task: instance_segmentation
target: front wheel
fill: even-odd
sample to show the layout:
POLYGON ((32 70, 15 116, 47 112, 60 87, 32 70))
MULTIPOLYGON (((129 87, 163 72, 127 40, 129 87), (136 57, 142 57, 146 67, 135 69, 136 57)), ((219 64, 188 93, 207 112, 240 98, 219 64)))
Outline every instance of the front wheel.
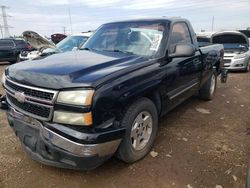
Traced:
POLYGON ((156 107, 152 101, 147 98, 141 98, 128 107, 123 116, 121 120, 121 126, 126 127, 126 133, 119 147, 117 154, 118 158, 125 162, 130 163, 137 161, 141 159, 149 153, 153 145, 156 135, 158 127, 158 115, 156 107))
POLYGON ((217 84, 217 73, 215 70, 209 79, 202 87, 199 92, 199 95, 201 99, 206 100, 212 100, 213 97, 216 90, 217 84))

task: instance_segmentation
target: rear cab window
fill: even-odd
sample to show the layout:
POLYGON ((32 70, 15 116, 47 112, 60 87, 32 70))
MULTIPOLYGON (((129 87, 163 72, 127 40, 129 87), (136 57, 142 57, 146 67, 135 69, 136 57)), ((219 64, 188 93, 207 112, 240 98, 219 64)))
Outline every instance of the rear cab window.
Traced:
POLYGON ((182 22, 177 22, 179 23, 175 23, 173 26, 170 37, 169 52, 171 54, 175 52, 176 45, 181 44, 190 44, 192 45, 193 43, 188 27, 186 23, 182 22))

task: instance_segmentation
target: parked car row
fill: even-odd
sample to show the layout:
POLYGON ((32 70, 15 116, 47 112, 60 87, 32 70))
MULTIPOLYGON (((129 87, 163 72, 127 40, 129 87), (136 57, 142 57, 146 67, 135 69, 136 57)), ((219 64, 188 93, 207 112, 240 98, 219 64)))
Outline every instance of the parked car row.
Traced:
POLYGON ((76 34, 71 35, 65 38, 55 45, 54 43, 43 37, 35 32, 31 31, 26 31, 23 33, 24 39, 13 38, 1 39, 0 40, 0 61, 8 61, 12 64, 17 62, 27 60, 31 60, 35 58, 44 57, 55 53, 59 53, 73 50, 77 49, 86 42, 87 39, 91 36, 92 32, 87 32, 76 34))
POLYGON ((52 47, 51 42, 39 35, 35 37, 30 37, 29 40, 30 43, 35 46, 40 46, 36 48, 42 49, 43 50, 38 50, 30 52, 26 51, 22 51, 19 56, 20 61, 36 59, 37 58, 43 58, 56 53, 60 53, 77 49, 84 44, 87 40, 92 34, 92 32, 86 32, 88 33, 84 33, 74 34, 69 36, 64 39, 57 44, 53 46, 52 47))

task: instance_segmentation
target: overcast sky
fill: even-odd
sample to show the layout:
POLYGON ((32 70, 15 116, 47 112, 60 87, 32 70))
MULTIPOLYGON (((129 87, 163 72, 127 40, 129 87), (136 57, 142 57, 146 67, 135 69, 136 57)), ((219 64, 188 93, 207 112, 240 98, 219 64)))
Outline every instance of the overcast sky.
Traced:
MULTIPOLYGON (((8 18, 8 24, 14 28, 9 28, 11 35, 19 35, 25 30, 33 30, 44 35, 50 35, 53 33, 62 33, 64 25, 68 34, 71 32, 70 26, 69 9, 71 13, 72 27, 73 33, 95 29, 103 23, 119 20, 142 18, 168 16, 166 17, 180 16, 189 19, 197 32, 204 28, 207 31, 211 31, 212 19, 214 15, 214 30, 231 29, 244 29, 250 26, 250 0, 208 0, 204 1, 200 0, 119 0, 35 0, 31 1, 23 0, 1 0, 0 4, 8 6, 7 12, 11 17, 8 18)), ((0 24, 4 23, 1 18, 0 24)))

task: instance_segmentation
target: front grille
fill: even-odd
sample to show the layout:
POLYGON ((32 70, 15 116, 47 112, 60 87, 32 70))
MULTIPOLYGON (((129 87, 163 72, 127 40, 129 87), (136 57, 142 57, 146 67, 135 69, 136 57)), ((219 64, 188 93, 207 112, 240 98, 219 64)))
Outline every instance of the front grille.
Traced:
POLYGON ((225 64, 226 63, 231 63, 231 59, 223 59, 223 63, 225 64))
POLYGON ((224 54, 224 58, 233 58, 235 56, 231 55, 233 56, 225 55, 224 54))
POLYGON ((8 88, 14 91, 15 92, 23 92, 26 96, 33 97, 39 99, 48 101, 52 101, 54 97, 55 93, 53 92, 42 91, 37 89, 33 89, 33 88, 20 85, 8 80, 6 80, 6 84, 5 82, 7 88, 8 90, 8 88))
POLYGON ((13 105, 14 108, 16 108, 22 112, 23 112, 28 115, 33 116, 39 119, 48 120, 50 118, 52 111, 52 107, 46 107, 38 104, 30 103, 27 101, 26 101, 23 103, 19 102, 19 101, 9 94, 7 92, 7 99, 10 104, 13 105))
POLYGON ((7 79, 4 86, 5 86, 6 91, 7 95, 7 100, 13 108, 14 108, 24 114, 29 116, 40 120, 48 121, 52 118, 54 100, 56 96, 57 92, 55 91, 49 90, 33 87, 23 85, 15 82, 11 80, 7 79), (17 100, 18 98, 17 93, 24 95, 24 101, 17 100))

